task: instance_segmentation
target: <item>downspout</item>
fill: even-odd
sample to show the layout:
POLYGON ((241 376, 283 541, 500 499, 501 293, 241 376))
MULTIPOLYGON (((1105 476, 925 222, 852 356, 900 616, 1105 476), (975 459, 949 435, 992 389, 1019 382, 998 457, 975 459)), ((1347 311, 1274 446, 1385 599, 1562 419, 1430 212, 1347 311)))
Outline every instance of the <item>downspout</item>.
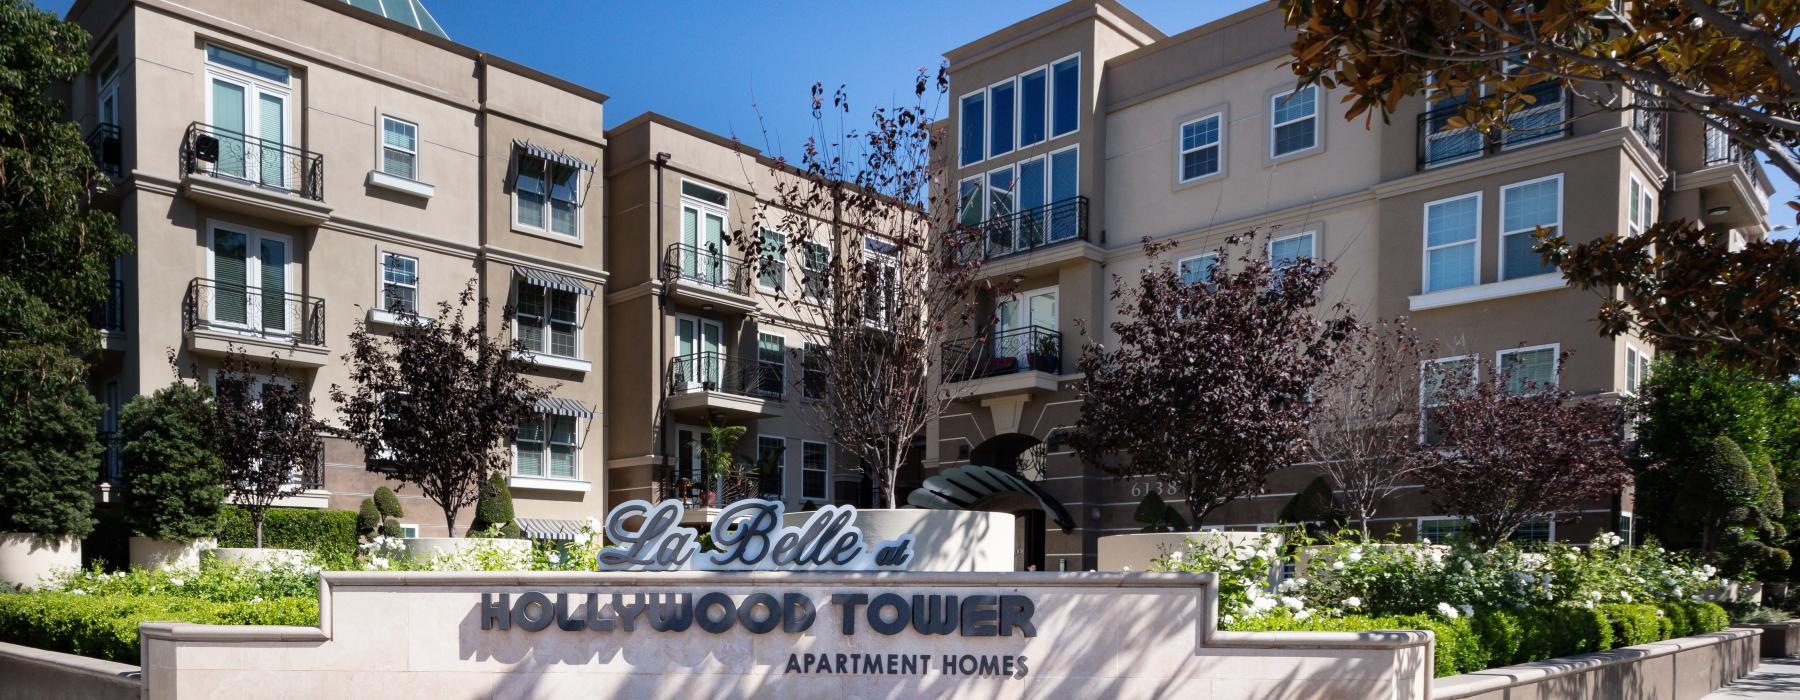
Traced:
MULTIPOLYGON (((671 452, 667 444, 670 432, 666 410, 667 387, 663 385, 667 377, 666 369, 670 360, 666 355, 668 320, 666 289, 657 295, 658 327, 654 344, 653 386, 658 387, 658 395, 655 400, 658 407, 657 418, 657 435, 655 449, 658 459, 652 462, 662 468, 667 468, 671 452)), ((663 195, 664 189, 664 168, 671 158, 671 154, 667 152, 656 152, 653 161, 656 183, 654 201, 655 248, 652 253, 652 270, 654 278, 662 284, 661 257, 665 252, 663 195)), ((652 485, 655 490, 658 475, 653 473, 652 485)))

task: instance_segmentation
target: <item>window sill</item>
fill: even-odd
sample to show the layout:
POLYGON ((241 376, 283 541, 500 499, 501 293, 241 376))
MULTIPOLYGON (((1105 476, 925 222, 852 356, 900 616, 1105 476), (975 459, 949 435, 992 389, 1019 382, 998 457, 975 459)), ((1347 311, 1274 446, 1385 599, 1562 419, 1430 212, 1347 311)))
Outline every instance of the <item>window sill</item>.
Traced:
POLYGON ((1409 310, 1418 311, 1486 301, 1564 288, 1567 282, 1560 273, 1548 273, 1523 278, 1470 286, 1409 296, 1409 310))
POLYGON ((579 247, 583 245, 579 235, 572 235, 556 233, 545 229, 536 229, 523 227, 515 223, 509 228, 514 233, 541 238, 579 247))
POLYGON ((530 363, 538 367, 568 370, 585 373, 593 371, 592 362, 584 360, 530 352, 512 352, 512 358, 530 363))
POLYGON ((371 308, 367 315, 367 323, 394 327, 409 326, 424 327, 428 328, 434 325, 436 319, 430 317, 415 315, 407 316, 382 309, 371 308))
POLYGON ((377 170, 373 170, 368 173, 366 184, 369 186, 427 199, 434 195, 435 189, 433 185, 393 175, 377 170))
POLYGON ((510 475, 508 484, 510 488, 517 490, 558 491, 567 492, 590 492, 592 487, 590 482, 581 480, 514 475, 510 475))

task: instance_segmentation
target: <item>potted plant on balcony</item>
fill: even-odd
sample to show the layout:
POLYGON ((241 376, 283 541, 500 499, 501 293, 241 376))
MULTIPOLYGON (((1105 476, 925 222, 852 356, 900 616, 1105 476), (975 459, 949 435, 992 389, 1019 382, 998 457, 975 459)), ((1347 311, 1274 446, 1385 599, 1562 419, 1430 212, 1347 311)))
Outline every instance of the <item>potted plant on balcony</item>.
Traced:
POLYGON ((123 500, 126 520, 133 532, 129 540, 129 562, 136 567, 197 567, 202 552, 216 547, 220 512, 225 499, 224 465, 211 441, 217 408, 211 392, 206 386, 179 380, 147 396, 138 396, 124 407, 120 421, 123 461, 123 500))
POLYGON ((734 451, 747 432, 747 427, 709 424, 706 431, 696 440, 694 446, 698 453, 707 484, 702 486, 702 507, 716 507, 714 500, 723 494, 716 489, 716 485, 721 485, 732 475, 738 459, 734 451))
POLYGON ((1060 372, 1061 364, 1059 345, 1055 336, 1049 332, 1039 331, 1035 334, 1035 340, 1031 349, 1028 353, 1029 366, 1033 370, 1055 374, 1060 372))

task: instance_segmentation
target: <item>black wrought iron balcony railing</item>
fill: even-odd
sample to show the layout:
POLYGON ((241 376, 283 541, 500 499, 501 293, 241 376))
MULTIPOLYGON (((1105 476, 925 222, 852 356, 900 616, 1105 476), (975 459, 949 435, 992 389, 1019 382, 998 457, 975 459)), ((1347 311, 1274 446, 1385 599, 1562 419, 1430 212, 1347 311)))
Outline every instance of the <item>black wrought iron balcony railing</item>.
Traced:
POLYGON ((780 469, 758 474, 752 465, 740 464, 725 475, 703 475, 700 469, 692 467, 664 466, 656 469, 654 482, 657 500, 678 499, 690 511, 708 508, 718 509, 748 498, 780 500, 782 493, 780 469))
POLYGON ((702 352, 672 358, 667 371, 666 384, 671 395, 695 392, 717 392, 753 398, 782 398, 785 379, 775 365, 762 363, 752 359, 731 357, 719 352, 702 352))
POLYGON ((323 163, 322 155, 274 140, 256 137, 198 122, 188 125, 180 149, 180 168, 183 175, 201 174, 273 190, 316 201, 323 200, 323 163))
POLYGON ((286 340, 305 345, 323 346, 325 342, 325 302, 321 299, 300 294, 272 291, 246 285, 196 277, 189 283, 183 302, 184 328, 190 332, 197 329, 218 330, 248 335, 286 340))
POLYGON ((1033 325, 945 343, 941 361, 944 374, 951 383, 1030 371, 1060 374, 1062 365, 1062 337, 1058 330, 1033 325))
POLYGON ((712 246, 701 247, 689 244, 676 243, 668 246, 663 258, 663 276, 665 280, 679 279, 738 294, 746 294, 746 266, 742 260, 712 246))
POLYGON ((123 313, 123 286, 121 280, 110 280, 109 285, 109 294, 107 300, 96 306, 90 313, 90 324, 96 329, 113 332, 120 332, 124 330, 123 313))
POLYGON ((1559 138, 1570 133, 1567 91, 1557 82, 1542 82, 1527 88, 1524 92, 1535 100, 1530 106, 1509 116, 1506 128, 1483 131, 1470 126, 1452 126, 1452 120, 1460 116, 1464 103, 1460 100, 1427 110, 1418 116, 1417 167, 1422 169, 1473 158, 1532 143, 1559 138))
POLYGON ((1646 108, 1635 110, 1632 116, 1632 128, 1640 137, 1660 162, 1667 161, 1665 148, 1667 129, 1667 113, 1646 108))
POLYGON ((1705 144, 1704 163, 1706 167, 1735 163, 1748 170, 1753 170, 1759 167, 1754 150, 1744 146, 1722 131, 1708 127, 1705 136, 1705 144))
POLYGON ((99 473, 99 481, 107 483, 118 483, 122 478, 122 441, 117 432, 104 430, 99 433, 99 441, 104 447, 99 473))
POLYGON ((993 217, 974 225, 978 233, 963 251, 964 260, 981 259, 990 260, 1028 252, 1075 241, 1089 241, 1088 212, 1088 197, 1078 195, 1047 204, 993 217))
POLYGON ((120 177, 122 173, 122 133, 120 127, 115 124, 101 123, 88 133, 85 140, 95 162, 103 173, 111 177, 120 177))

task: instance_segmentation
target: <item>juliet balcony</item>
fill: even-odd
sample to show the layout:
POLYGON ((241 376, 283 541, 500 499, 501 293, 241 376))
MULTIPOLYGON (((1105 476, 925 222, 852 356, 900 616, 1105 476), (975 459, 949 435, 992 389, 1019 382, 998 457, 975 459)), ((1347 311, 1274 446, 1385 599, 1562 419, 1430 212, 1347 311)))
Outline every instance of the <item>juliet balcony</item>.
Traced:
POLYGON ((1559 139, 1570 134, 1569 103, 1567 91, 1556 82, 1543 82, 1526 89, 1524 93, 1532 98, 1532 105, 1508 117, 1508 128, 1485 132, 1469 126, 1452 126, 1452 120, 1461 115, 1463 100, 1446 100, 1418 115, 1417 168, 1423 170, 1479 158, 1499 152, 1559 139))
POLYGON ((123 149, 122 132, 119 125, 103 123, 98 125, 87 134, 85 141, 95 161, 102 173, 111 178, 120 178, 123 174, 123 149))
POLYGON ((1057 266, 1069 260, 1086 257, 1097 261, 1103 258, 1101 249, 1090 240, 1088 197, 1078 195, 1047 204, 1023 209, 974 224, 977 235, 958 253, 965 260, 982 262, 980 274, 984 276, 1009 275, 1057 266))
POLYGON ((256 137, 194 121, 186 128, 179 150, 179 169, 182 176, 181 193, 196 202, 277 221, 302 225, 316 225, 328 219, 331 209, 324 204, 324 168, 322 155, 280 141, 256 137))
POLYGON ((782 415, 785 379, 775 367, 750 359, 731 357, 719 352, 701 352, 672 358, 666 371, 667 407, 673 413, 703 418, 718 416, 730 419, 755 419, 782 415))
POLYGON ((325 343, 325 301, 301 294, 271 291, 238 283, 196 277, 188 284, 183 303, 183 318, 186 342, 189 350, 200 354, 223 355, 236 348, 254 356, 266 356, 271 352, 279 353, 283 362, 304 367, 321 367, 329 360, 329 353, 325 343))
POLYGON ((703 310, 742 314, 754 312, 758 306, 750 291, 750 267, 741 259, 727 254, 715 246, 702 247, 678 242, 669 246, 663 255, 661 276, 666 293, 678 301, 703 310))
POLYGON ((1051 392, 1057 389, 1063 361, 1062 337, 1059 331, 1041 326, 1026 326, 944 343, 940 368, 951 390, 973 397, 1034 391, 1051 392))

